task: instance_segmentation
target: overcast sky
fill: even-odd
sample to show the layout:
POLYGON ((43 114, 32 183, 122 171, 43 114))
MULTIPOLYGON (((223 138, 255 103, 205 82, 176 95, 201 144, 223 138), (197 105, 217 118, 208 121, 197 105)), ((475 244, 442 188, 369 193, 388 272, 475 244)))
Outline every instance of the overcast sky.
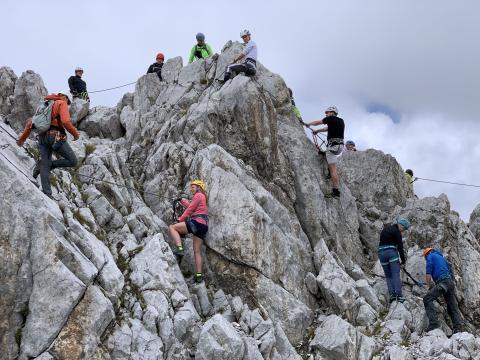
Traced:
MULTIPOLYGON (((394 155, 404 168, 410 168, 420 177, 476 184, 480 184, 480 146, 477 139, 480 135, 480 123, 477 118, 480 111, 480 1, 379 0, 375 1, 249 1, 91 1, 71 2, 0 0, 2 45, 0 64, 10 66, 17 75, 30 68, 41 75, 49 92, 67 88, 67 80, 76 65, 85 68, 84 77, 91 91, 132 82, 144 73, 160 50, 168 58, 182 56, 185 62, 198 31, 205 32, 208 43, 218 52, 228 40, 239 40, 239 32, 245 28, 250 29, 259 48, 259 60, 272 71, 281 75, 293 90, 297 103, 306 122, 322 117, 325 106, 336 104, 347 124, 346 136, 356 142, 359 149, 373 147, 394 155)), ((480 189, 416 181, 415 190, 420 197, 447 193, 454 209, 466 220, 475 206, 480 203, 480 189)), ((131 87, 92 95, 92 105, 115 105, 125 91, 133 91, 131 87)))

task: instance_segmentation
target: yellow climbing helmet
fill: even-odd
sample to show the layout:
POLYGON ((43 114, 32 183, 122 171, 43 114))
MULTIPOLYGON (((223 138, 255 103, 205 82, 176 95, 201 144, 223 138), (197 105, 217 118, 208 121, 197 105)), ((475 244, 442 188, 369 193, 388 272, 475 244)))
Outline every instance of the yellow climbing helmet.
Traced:
POLYGON ((199 186, 202 190, 204 193, 206 190, 206 186, 204 182, 198 179, 191 181, 191 185, 195 185, 199 186))

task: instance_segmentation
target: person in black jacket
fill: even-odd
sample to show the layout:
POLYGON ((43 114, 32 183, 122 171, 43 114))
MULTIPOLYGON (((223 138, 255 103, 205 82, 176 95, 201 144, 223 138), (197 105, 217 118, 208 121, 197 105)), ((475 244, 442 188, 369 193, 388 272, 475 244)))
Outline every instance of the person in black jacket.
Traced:
POLYGON ((381 233, 378 251, 378 256, 384 271, 388 289, 390 296, 390 303, 396 300, 397 301, 403 303, 405 299, 402 294, 400 274, 400 269, 406 262, 405 254, 403 246, 402 235, 403 232, 409 229, 410 225, 409 221, 404 218, 400 218, 396 224, 393 224, 384 228, 381 233))
POLYGON ((162 53, 158 53, 156 57, 156 62, 149 66, 148 71, 147 69, 147 74, 150 73, 156 73, 161 81, 162 81, 161 71, 164 63, 164 56, 162 53))
POLYGON ((83 69, 81 67, 77 67, 75 70, 75 75, 70 77, 68 81, 69 88, 73 98, 80 98, 84 100, 89 101, 89 97, 88 95, 86 83, 82 78, 83 73, 83 69))

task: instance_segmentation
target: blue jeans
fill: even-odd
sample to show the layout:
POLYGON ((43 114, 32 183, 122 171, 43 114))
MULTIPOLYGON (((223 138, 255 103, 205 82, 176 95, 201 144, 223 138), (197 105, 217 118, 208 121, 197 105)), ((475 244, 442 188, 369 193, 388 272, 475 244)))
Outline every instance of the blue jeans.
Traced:
POLYGON ((49 178, 50 170, 61 167, 75 167, 77 163, 77 159, 75 154, 65 139, 55 142, 55 135, 46 133, 39 136, 38 145, 41 157, 40 162, 40 173, 42 188, 43 192, 48 195, 52 194, 49 178), (62 157, 62 158, 52 161, 52 153, 54 152, 62 157))
POLYGON ((400 262, 399 255, 397 249, 391 248, 379 250, 378 255, 385 274, 388 289, 390 296, 402 296, 402 292, 400 274, 400 262))

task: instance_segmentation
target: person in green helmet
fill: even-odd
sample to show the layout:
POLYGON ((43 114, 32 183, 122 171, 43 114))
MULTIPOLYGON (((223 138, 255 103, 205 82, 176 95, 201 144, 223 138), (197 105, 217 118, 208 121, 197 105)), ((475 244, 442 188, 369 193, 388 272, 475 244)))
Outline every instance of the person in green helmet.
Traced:
POLYGON ((202 33, 198 33, 196 36, 197 44, 192 47, 190 54, 188 63, 190 64, 194 61, 211 56, 213 52, 210 46, 206 43, 205 42, 205 35, 202 33))

